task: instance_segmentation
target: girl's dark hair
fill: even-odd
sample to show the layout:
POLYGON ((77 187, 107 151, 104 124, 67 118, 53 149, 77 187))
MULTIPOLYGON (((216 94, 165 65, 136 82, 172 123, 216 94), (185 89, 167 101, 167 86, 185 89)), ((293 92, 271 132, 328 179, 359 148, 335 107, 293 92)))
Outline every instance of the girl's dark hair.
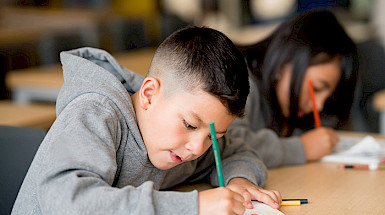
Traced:
POLYGON ((180 30, 169 36, 158 48, 154 56, 152 64, 167 64, 164 68, 168 68, 168 71, 157 71, 161 73, 169 73, 163 75, 171 75, 172 79, 169 81, 183 85, 183 89, 193 92, 193 90, 200 88, 218 98, 223 105, 227 108, 230 114, 240 117, 244 116, 244 109, 249 91, 248 72, 246 63, 242 54, 232 42, 229 38, 219 31, 205 27, 198 27, 192 26, 180 30))
POLYGON ((259 43, 248 46, 239 47, 246 59, 253 78, 258 81, 260 90, 270 104, 273 111, 274 123, 269 126, 278 133, 281 133, 283 121, 289 124, 289 131, 287 136, 291 135, 295 127, 310 127, 314 123, 310 117, 305 120, 300 121, 297 116, 300 91, 305 73, 309 66, 330 62, 337 57, 340 59, 341 77, 340 81, 334 93, 325 103, 323 115, 336 115, 342 123, 348 118, 353 99, 358 67, 356 46, 331 12, 324 10, 313 10, 298 16, 281 24, 269 37, 259 43), (275 88, 278 80, 279 73, 283 66, 289 62, 292 66, 292 73, 290 87, 290 116, 288 120, 283 118, 276 96, 275 88))

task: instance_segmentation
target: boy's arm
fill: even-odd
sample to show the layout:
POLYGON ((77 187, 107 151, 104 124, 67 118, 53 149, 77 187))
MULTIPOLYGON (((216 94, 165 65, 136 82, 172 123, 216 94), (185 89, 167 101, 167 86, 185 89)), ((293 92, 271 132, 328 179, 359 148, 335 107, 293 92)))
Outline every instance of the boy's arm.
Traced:
POLYGON ((127 136, 120 133, 124 124, 116 119, 115 114, 109 106, 112 106, 111 102, 98 97, 91 102, 92 95, 86 95, 88 106, 81 102, 73 102, 61 113, 43 143, 37 158, 38 165, 34 165, 32 172, 36 172, 36 184, 38 203, 43 214, 169 214, 197 214, 198 202, 198 195, 197 191, 183 193, 177 192, 165 192, 155 191, 153 182, 138 183, 139 185, 117 188, 115 183, 128 184, 126 183, 119 180, 135 181, 136 180, 127 176, 117 179, 123 175, 127 175, 131 173, 121 171, 118 163, 131 158, 127 157, 119 161, 118 154, 128 152, 123 149, 130 146, 125 145, 127 136))
MULTIPOLYGON (((240 177, 248 180, 254 184, 260 186, 264 184, 267 177, 267 170, 256 151, 246 145, 242 139, 238 138, 231 138, 225 135, 222 138, 218 139, 219 147, 220 152, 222 161, 222 167, 225 184, 227 185, 231 179, 240 177)), ((219 185, 217 173, 215 167, 210 176, 211 183, 215 186, 219 185)))

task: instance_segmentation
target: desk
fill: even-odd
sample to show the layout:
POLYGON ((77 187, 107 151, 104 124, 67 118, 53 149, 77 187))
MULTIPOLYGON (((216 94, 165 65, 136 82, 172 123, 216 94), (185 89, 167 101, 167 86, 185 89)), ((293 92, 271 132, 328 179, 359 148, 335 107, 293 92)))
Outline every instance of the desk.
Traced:
MULTIPOLYGON (((279 190, 284 198, 305 198, 309 199, 309 204, 304 204, 300 206, 285 206, 280 209, 285 214, 342 214, 384 214, 385 206, 383 199, 385 192, 385 170, 369 171, 371 170, 343 169, 339 169, 338 164, 317 162, 294 166, 288 166, 268 170, 268 179, 264 186, 267 189, 279 190)), ((349 136, 362 137, 367 134, 352 132, 337 132, 341 136, 349 136)), ((383 139, 385 136, 369 134, 378 139, 383 139)))
MULTIPOLYGON (((283 198, 307 198, 310 203, 299 206, 282 206, 279 210, 288 215, 302 215, 300 214, 313 215, 327 214, 329 215, 352 214, 384 214, 385 208, 384 200, 385 190, 385 170, 369 171, 371 170, 338 169, 338 164, 316 162, 303 165, 291 166, 269 169, 268 174, 268 178, 264 187, 266 189, 280 191, 283 198)), ((197 185, 185 185, 175 190, 187 191, 195 189, 200 190, 210 189, 210 185, 205 184, 197 185)), ((346 136, 363 136, 363 134, 344 132, 339 132, 339 135, 346 136)), ((377 135, 376 138, 383 138, 385 137, 377 135)))
POLYGON ((64 9, 36 8, 2 7, 0 10, 2 16, 0 22, 0 29, 6 31, 14 31, 19 32, 21 36, 23 31, 33 31, 40 34, 40 37, 48 37, 52 34, 65 34, 69 32, 77 32, 81 35, 82 40, 91 46, 95 46, 99 45, 98 26, 115 15, 107 10, 103 10, 95 11, 83 9, 64 9))
POLYGON ((380 112, 379 126, 379 130, 381 134, 385 135, 385 90, 378 91, 380 92, 375 93, 374 98, 374 108, 379 112, 380 112))
POLYGON ((123 66, 143 76, 145 76, 147 73, 149 69, 152 58, 155 52, 155 48, 146 48, 144 49, 134 50, 129 52, 123 53, 118 54, 114 55, 117 61, 123 66))
MULTIPOLYGON (((329 214, 327 215, 355 214, 359 215, 364 214, 384 214, 385 208, 384 200, 385 184, 385 170, 372 171, 368 170, 341 169, 337 168, 338 164, 316 162, 303 165, 289 166, 272 169, 268 170, 268 178, 264 187, 266 189, 280 191, 283 198, 307 198, 310 203, 299 206, 283 206, 279 209, 286 215, 312 215, 329 214)), ((188 191, 196 189, 200 191, 211 188, 209 184, 199 184, 197 185, 184 185, 175 189, 179 191, 188 191)))
POLYGON ((50 127, 56 118, 56 112, 55 105, 45 104, 28 104, 24 105, 18 104, 8 101, 0 101, 0 125, 4 125, 33 127, 40 128, 47 131, 50 127))
POLYGON ((284 198, 305 198, 309 199, 309 204, 304 204, 300 206, 285 206, 280 209, 284 214, 366 214, 383 214, 385 210, 385 205, 383 200, 385 188, 385 171, 381 170, 375 171, 347 169, 337 169, 338 164, 322 163, 317 162, 299 166, 291 166, 278 168, 269 170, 269 177, 265 185, 265 189, 272 189, 280 191, 284 198))
POLYGON ((82 9, 60 9, 48 8, 26 7, 0 7, 0 48, 4 55, 9 69, 24 68, 41 64, 50 64, 57 61, 57 52, 66 47, 90 46, 95 47, 100 47, 104 41, 109 44, 114 41, 107 41, 101 34, 101 29, 105 29, 105 26, 112 26, 121 19, 107 9, 98 11, 82 9), (67 40, 64 45, 62 40, 67 40))
MULTIPOLYGON (((5 81, 8 88, 12 90, 14 96, 13 100, 19 103, 29 103, 34 100, 55 102, 61 87, 64 82, 61 65, 55 65, 51 66, 46 66, 10 71, 7 76, 5 81)), ((125 67, 130 69, 144 76, 146 75, 150 65, 155 49, 142 49, 114 55, 118 62, 125 67)))

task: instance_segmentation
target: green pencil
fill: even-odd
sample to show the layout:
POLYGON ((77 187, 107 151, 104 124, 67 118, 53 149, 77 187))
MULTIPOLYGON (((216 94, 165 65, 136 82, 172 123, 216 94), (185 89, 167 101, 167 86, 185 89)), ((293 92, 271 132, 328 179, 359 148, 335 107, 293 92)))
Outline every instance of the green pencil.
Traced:
POLYGON ((211 137, 213 144, 213 149, 215 158, 217 173, 220 187, 225 187, 222 170, 221 163, 220 155, 219 151, 218 146, 215 129, 214 124, 214 122, 210 122, 211 137))

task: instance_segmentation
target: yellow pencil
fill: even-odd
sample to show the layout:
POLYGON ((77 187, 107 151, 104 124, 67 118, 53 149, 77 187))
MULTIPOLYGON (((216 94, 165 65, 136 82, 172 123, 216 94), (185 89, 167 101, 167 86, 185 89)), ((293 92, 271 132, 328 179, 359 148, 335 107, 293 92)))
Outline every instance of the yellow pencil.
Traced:
POLYGON ((283 201, 281 202, 281 206, 299 206, 301 205, 301 201, 299 200, 295 200, 291 201, 283 201))

